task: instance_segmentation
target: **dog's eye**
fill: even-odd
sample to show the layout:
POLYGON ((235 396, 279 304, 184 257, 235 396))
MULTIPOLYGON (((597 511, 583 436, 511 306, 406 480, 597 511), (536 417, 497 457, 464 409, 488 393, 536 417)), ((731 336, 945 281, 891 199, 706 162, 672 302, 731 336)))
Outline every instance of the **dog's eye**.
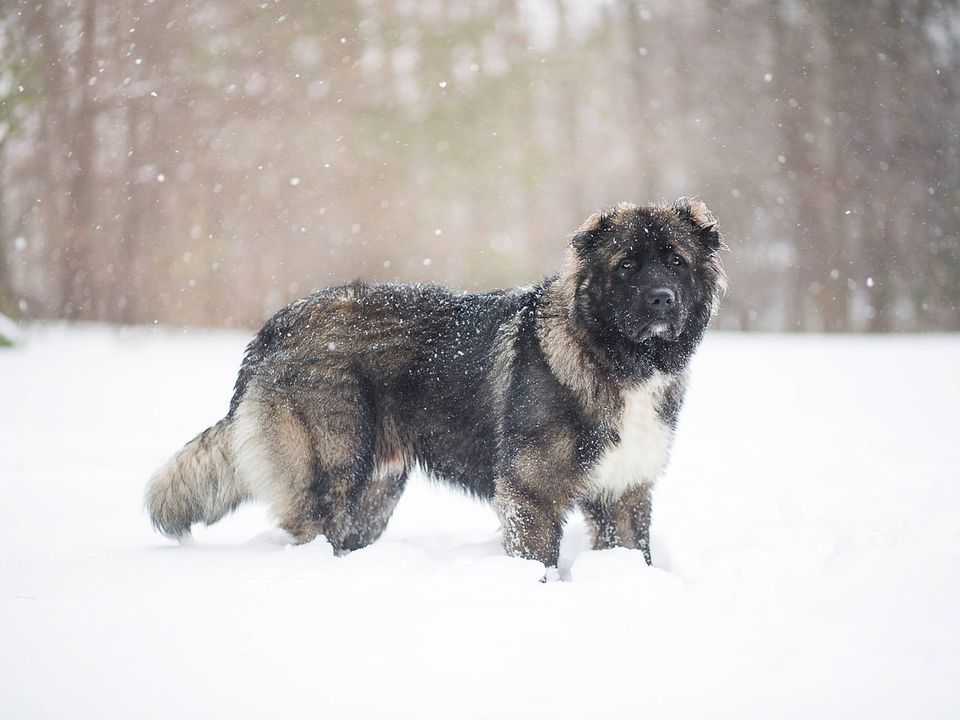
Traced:
POLYGON ((674 266, 679 267, 685 265, 685 261, 681 256, 676 253, 671 253, 670 260, 670 264, 674 266))
POLYGON ((620 269, 626 270, 631 269, 635 267, 634 261, 630 260, 624 260, 619 265, 620 269))

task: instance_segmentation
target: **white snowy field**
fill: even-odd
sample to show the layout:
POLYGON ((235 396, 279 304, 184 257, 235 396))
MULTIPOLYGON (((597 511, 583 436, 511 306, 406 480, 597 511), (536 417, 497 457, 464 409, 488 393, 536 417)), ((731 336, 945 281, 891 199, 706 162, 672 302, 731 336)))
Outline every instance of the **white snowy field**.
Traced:
POLYGON ((559 581, 541 585, 542 565, 503 557, 495 517, 489 508, 422 481, 413 483, 380 542, 344 558, 334 558, 325 542, 292 548, 259 507, 248 506, 182 548, 153 533, 140 505, 144 485, 154 466, 225 412, 246 336, 234 333, 60 326, 29 329, 18 348, 0 351, 0 712, 2 718, 578 718, 957 718, 960 704, 960 336, 857 338, 710 335, 697 359, 670 470, 655 492, 653 569, 632 551, 591 552, 579 516, 569 522, 559 581))

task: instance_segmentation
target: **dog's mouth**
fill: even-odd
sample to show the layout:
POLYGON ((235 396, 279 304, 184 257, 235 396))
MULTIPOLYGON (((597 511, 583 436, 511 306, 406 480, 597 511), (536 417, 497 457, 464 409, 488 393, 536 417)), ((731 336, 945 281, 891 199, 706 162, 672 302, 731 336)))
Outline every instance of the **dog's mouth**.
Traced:
POLYGON ((636 343, 645 343, 655 338, 659 338, 667 340, 675 340, 679 334, 679 329, 677 324, 661 319, 657 319, 641 325, 637 325, 630 328, 627 333, 630 340, 636 343))

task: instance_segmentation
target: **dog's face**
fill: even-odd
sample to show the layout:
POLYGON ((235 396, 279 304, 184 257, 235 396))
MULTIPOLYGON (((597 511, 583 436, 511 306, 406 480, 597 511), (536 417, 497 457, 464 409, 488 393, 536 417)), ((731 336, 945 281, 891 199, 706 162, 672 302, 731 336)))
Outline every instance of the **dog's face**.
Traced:
POLYGON ((672 342, 683 336, 700 335, 708 322, 724 286, 724 276, 718 254, 723 246, 715 218, 702 202, 681 200, 670 205, 640 206, 624 204, 588 219, 570 243, 581 267, 577 302, 588 319, 617 334, 627 342, 642 345, 653 341, 672 342))

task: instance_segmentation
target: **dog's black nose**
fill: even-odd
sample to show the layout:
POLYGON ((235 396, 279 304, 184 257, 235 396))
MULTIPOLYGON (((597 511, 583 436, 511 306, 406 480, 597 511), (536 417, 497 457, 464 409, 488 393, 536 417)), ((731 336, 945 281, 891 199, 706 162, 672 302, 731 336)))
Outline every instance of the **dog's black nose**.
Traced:
POLYGON ((662 287, 652 289, 647 292, 645 297, 647 305, 657 309, 665 310, 673 305, 675 301, 675 293, 668 288, 662 287))

